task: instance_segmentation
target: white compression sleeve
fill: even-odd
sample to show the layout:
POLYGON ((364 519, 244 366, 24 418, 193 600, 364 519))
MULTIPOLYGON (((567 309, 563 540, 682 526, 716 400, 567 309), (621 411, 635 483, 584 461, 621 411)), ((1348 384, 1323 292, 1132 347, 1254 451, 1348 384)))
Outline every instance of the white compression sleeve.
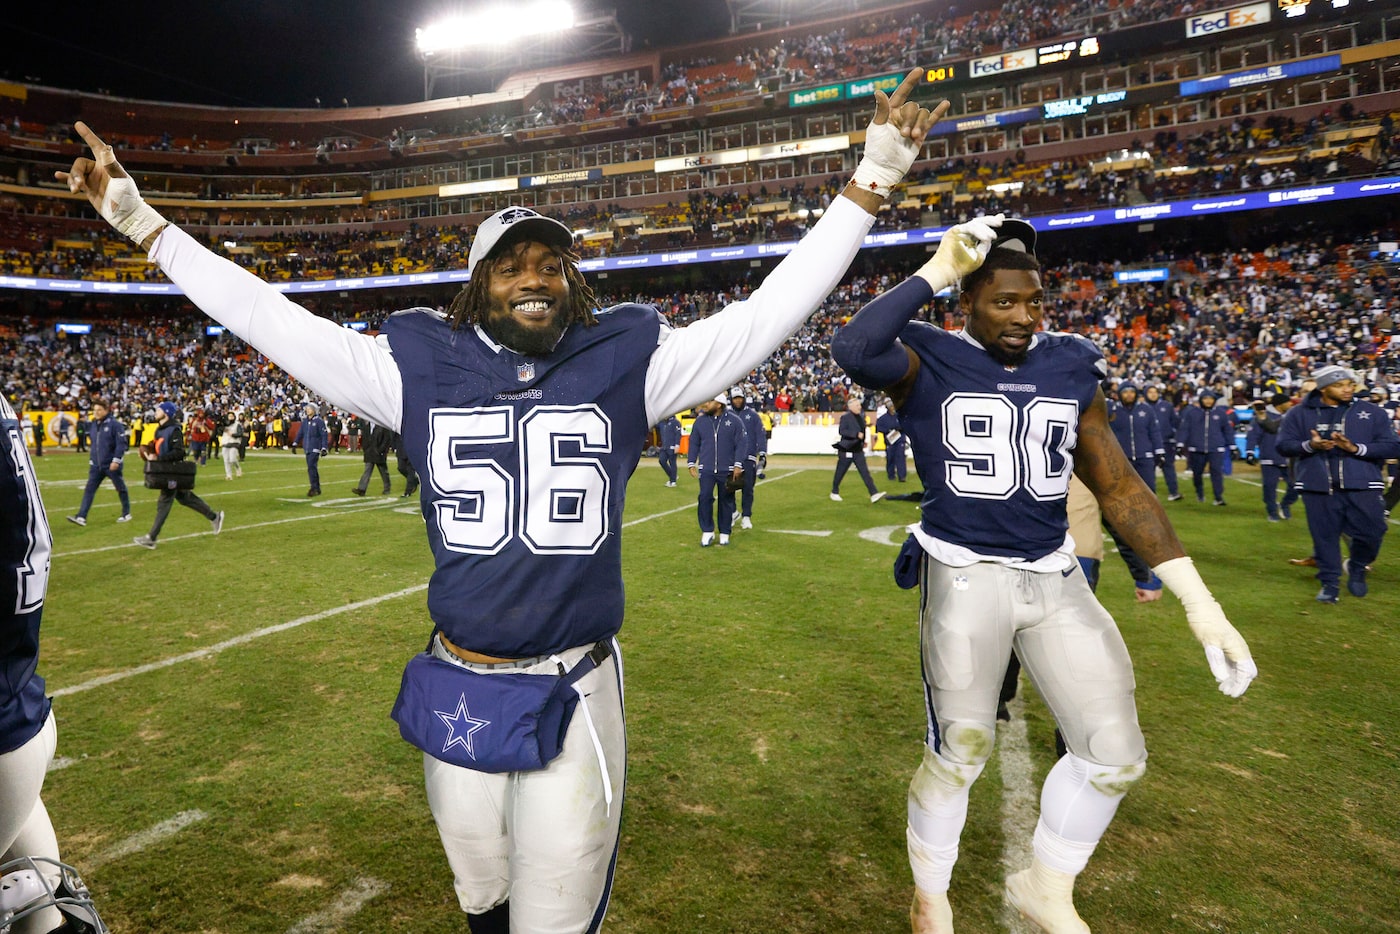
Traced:
POLYGON ((150 251, 150 256, 195 305, 332 404, 399 431, 402 414, 402 380, 391 354, 374 339, 315 315, 286 298, 282 293, 235 264, 206 249, 173 224, 164 228, 150 251))
POLYGON ((720 312, 686 327, 662 332, 662 341, 651 358, 646 379, 646 409, 650 424, 713 396, 739 381, 797 331, 841 280, 875 219, 848 198, 836 198, 821 219, 745 301, 733 303, 720 312))

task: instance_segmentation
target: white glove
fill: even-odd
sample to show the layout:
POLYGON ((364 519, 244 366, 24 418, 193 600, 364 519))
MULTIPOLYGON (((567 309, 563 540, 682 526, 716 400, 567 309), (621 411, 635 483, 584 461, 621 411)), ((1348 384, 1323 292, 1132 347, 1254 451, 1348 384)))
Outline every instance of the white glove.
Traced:
POLYGON ((863 155, 852 178, 852 182, 862 188, 887 197, 893 187, 901 181, 912 166, 923 145, 923 140, 916 141, 903 136, 899 129, 890 122, 876 123, 872 121, 866 132, 863 155))
POLYGON ((1232 697, 1241 697, 1258 673, 1245 640, 1229 622, 1220 606, 1210 593, 1189 557, 1181 556, 1151 569, 1182 602, 1191 630, 1204 647, 1208 663, 1222 693, 1232 697))
POLYGON ((139 246, 152 234, 167 224, 166 220, 143 200, 132 178, 119 178, 113 177, 108 180, 107 188, 101 202, 100 210, 102 217, 121 233, 139 246))
POLYGON ((915 274, 925 279, 936 293, 952 285, 981 266, 989 252, 1004 218, 1004 213, 975 218, 967 223, 951 227, 944 235, 936 252, 915 274))

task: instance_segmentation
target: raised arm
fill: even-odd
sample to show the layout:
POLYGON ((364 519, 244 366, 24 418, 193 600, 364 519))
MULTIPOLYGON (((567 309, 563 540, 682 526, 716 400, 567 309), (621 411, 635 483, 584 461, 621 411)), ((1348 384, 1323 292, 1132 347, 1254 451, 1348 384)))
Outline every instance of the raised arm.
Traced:
POLYGON ((67 183, 71 191, 85 193, 96 211, 121 233, 137 243, 195 305, 328 401, 366 414, 380 423, 398 427, 401 419, 402 389, 400 374, 387 350, 368 337, 311 314, 247 271, 209 251, 168 222, 142 199, 133 180, 117 160, 114 151, 81 121, 74 126, 95 155, 95 159, 79 157, 68 172, 56 172, 54 177, 67 183))
POLYGON ((890 97, 876 91, 876 112, 866 134, 865 153, 850 183, 809 232, 745 301, 733 303, 717 314, 682 329, 663 333, 663 341, 651 359, 646 382, 647 417, 653 421, 668 413, 686 409, 743 378, 802 326, 840 281, 873 222, 875 213, 915 160, 929 129, 949 108, 945 99, 930 111, 909 100, 924 71, 916 67, 890 97))
POLYGON ((1241 696, 1258 673, 1245 641, 1228 620, 1183 549, 1160 502, 1133 469, 1109 427, 1103 392, 1097 390, 1090 408, 1081 415, 1075 452, 1075 473, 1096 496, 1105 519, 1151 567, 1153 571, 1182 602, 1192 632, 1203 645, 1208 663, 1221 691, 1232 697, 1241 696))

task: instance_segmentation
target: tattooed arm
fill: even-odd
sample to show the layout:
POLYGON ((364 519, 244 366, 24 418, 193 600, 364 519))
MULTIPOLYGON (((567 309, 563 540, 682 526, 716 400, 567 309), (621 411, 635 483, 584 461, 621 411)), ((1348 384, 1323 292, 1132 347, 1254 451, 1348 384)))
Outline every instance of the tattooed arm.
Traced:
POLYGON ((1151 567, 1186 554, 1160 502, 1139 476, 1124 454, 1110 427, 1104 394, 1098 390, 1090 407, 1081 415, 1077 445, 1074 454, 1075 472, 1095 495, 1105 519, 1151 567))

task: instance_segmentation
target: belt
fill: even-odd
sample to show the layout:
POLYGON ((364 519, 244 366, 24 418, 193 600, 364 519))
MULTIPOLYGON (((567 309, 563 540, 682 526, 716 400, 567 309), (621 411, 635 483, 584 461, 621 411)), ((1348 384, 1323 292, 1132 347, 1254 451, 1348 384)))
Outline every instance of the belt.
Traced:
MULTIPOLYGON (((532 667, 554 657, 553 654, 519 659, 511 659, 492 656, 461 648, 452 643, 440 630, 436 635, 441 645, 452 654, 463 661, 478 667, 493 669, 512 669, 532 667)), ((588 654, 594 657, 595 664, 601 664, 611 653, 611 647, 607 640, 601 640, 593 646, 588 654)))

